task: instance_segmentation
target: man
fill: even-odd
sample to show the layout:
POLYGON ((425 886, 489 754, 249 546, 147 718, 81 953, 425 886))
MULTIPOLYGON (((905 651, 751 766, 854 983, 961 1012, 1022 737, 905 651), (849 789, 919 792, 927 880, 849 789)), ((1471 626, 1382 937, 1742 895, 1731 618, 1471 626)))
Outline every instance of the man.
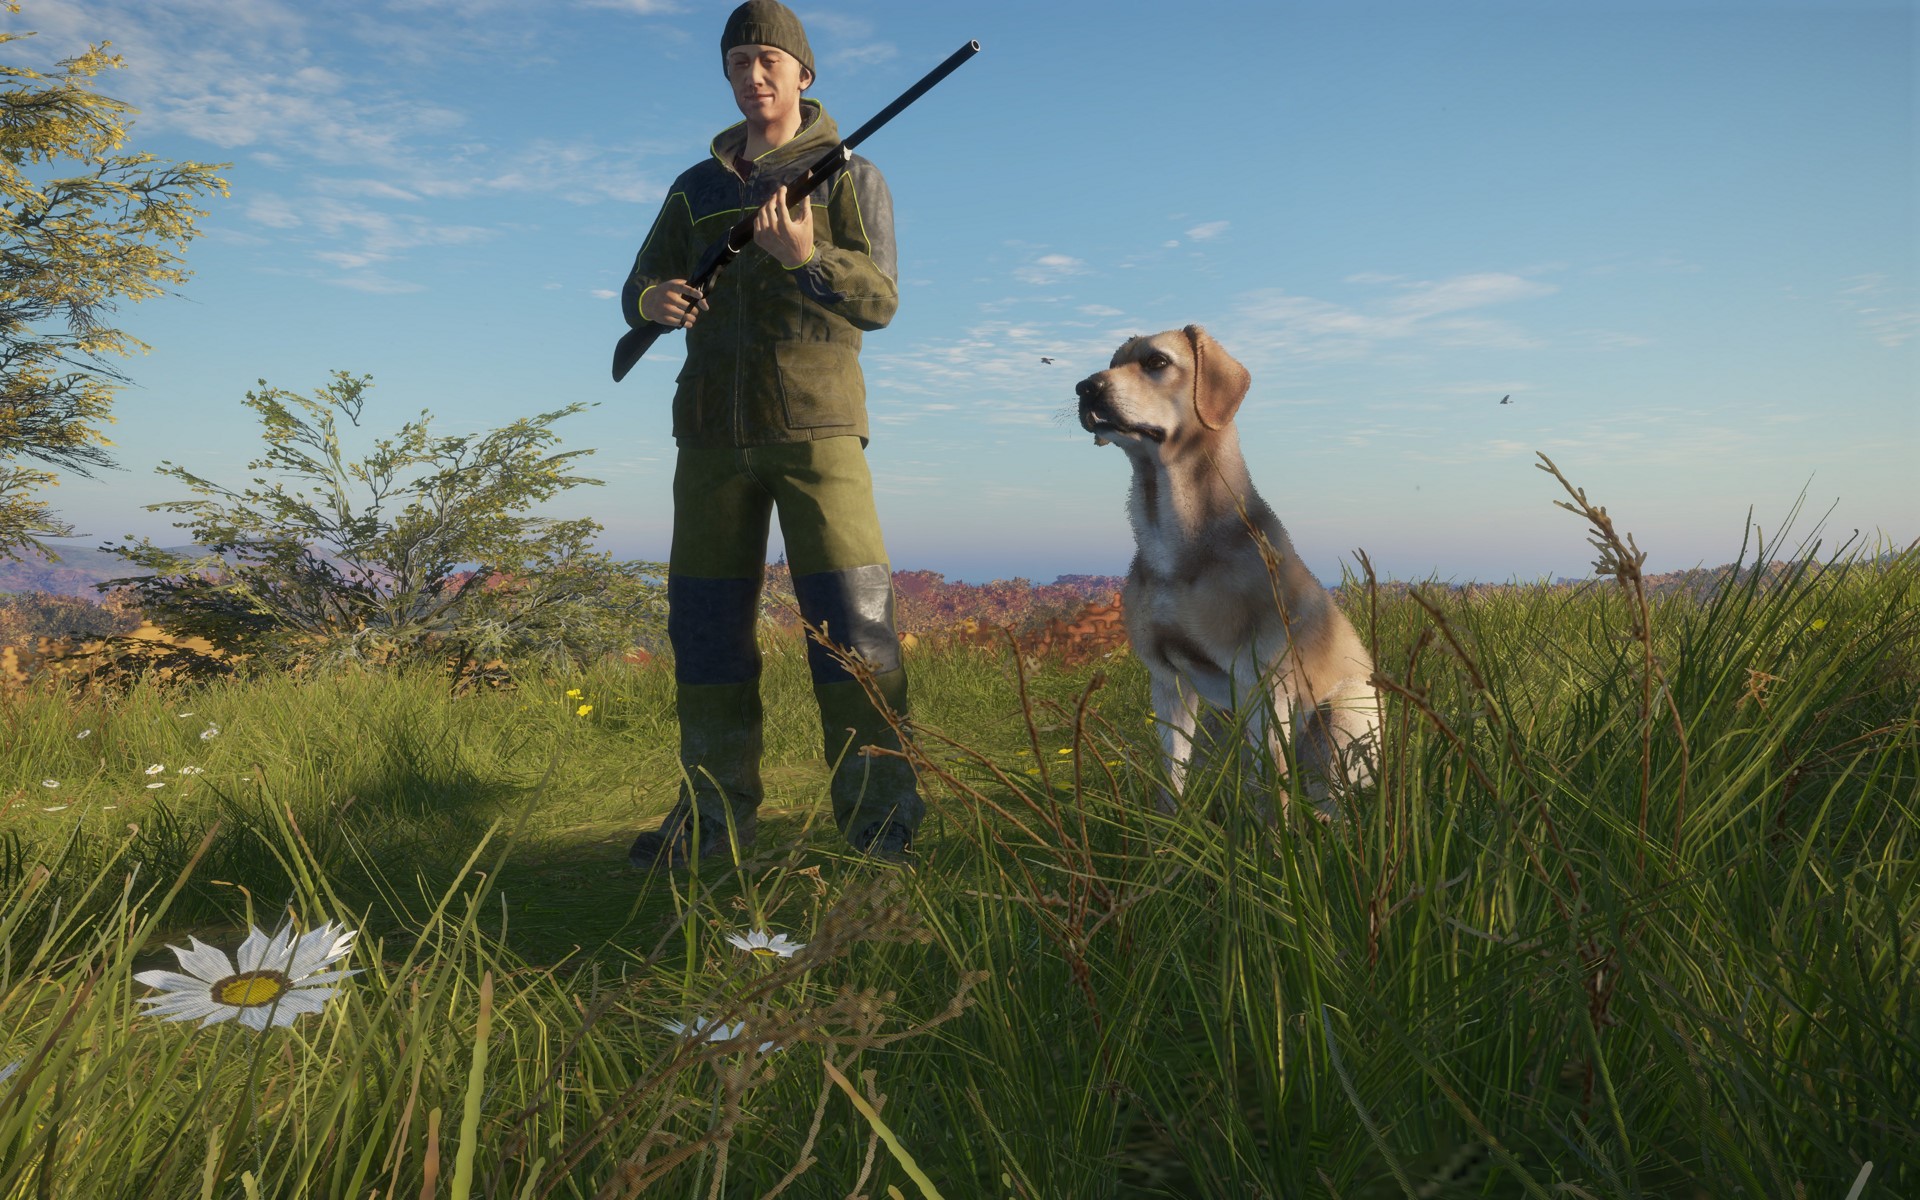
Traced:
MULTIPOLYGON (((868 431, 858 354, 863 331, 885 327, 899 302, 890 194, 877 169, 860 156, 793 212, 783 186, 839 141, 836 125, 818 102, 801 96, 814 80, 813 57, 799 19, 777 0, 750 0, 732 12, 722 37, 723 69, 744 120, 713 138, 710 157, 677 178, 635 261, 621 298, 624 319, 686 328, 687 355, 671 408, 677 456, 668 587, 684 785, 661 827, 639 835, 629 853, 636 868, 678 864, 753 844, 761 784, 762 717, 756 632, 771 510, 778 512, 801 616, 870 663, 887 705, 904 716, 908 697, 894 625, 891 579, 864 455, 868 431), (687 284, 702 250, 755 209, 755 237, 707 295, 687 284)), ((821 718, 835 824, 855 848, 887 861, 904 862, 924 809, 911 768, 903 759, 858 753, 867 744, 898 750, 901 743, 858 681, 820 646, 809 641, 808 661, 821 718)))

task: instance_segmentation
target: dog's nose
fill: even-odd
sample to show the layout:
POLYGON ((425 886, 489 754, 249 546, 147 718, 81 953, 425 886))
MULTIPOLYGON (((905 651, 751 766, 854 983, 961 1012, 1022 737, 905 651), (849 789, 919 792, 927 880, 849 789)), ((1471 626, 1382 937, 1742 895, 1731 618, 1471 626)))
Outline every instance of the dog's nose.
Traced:
POLYGON ((1082 400, 1091 400, 1103 397, 1109 389, 1109 382, 1099 374, 1082 380, 1075 386, 1076 393, 1082 400))

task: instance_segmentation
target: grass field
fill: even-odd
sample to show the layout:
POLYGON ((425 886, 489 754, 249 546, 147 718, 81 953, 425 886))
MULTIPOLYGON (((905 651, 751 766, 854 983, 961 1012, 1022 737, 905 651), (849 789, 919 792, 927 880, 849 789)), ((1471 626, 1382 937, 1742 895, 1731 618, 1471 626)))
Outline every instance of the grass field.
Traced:
POLYGON ((1129 658, 1024 677, 1006 654, 920 650, 909 658, 929 812, 911 872, 850 862, 831 822, 803 653, 789 640, 768 644, 768 808, 746 863, 648 880, 625 867, 625 843, 664 812, 676 788, 670 669, 612 669, 458 698, 422 675, 272 679, 112 695, 25 691, 0 704, 0 1071, 0 1197, 1147 1197, 1903 1197, 1920 1191, 1920 554, 1849 557, 1641 605, 1633 587, 1346 590, 1347 606, 1391 685, 1382 781, 1347 822, 1269 830, 1251 815, 1262 780, 1230 762, 1198 772, 1179 818, 1158 818, 1144 668, 1129 658), (302 931, 332 919, 361 932, 325 1010, 264 1031, 144 1017, 134 972, 175 966, 190 934, 231 952, 254 923, 272 932, 290 919, 302 931), (791 959, 747 954, 725 939, 760 927, 806 945, 791 959), (728 1022, 728 1040, 680 1038, 666 1022, 728 1022))

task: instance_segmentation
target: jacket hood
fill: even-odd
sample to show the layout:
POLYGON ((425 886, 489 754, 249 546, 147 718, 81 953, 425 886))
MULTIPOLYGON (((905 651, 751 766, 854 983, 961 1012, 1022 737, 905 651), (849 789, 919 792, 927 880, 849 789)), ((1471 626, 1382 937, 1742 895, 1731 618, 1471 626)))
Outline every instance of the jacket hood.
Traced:
MULTIPOLYGON (((812 158, 824 153, 840 140, 835 122, 817 100, 803 98, 800 102, 802 121, 801 128, 793 138, 756 159, 756 165, 781 165, 798 158, 812 158)), ((744 153, 747 137, 744 119, 726 128, 713 138, 710 146, 712 155, 731 172, 733 158, 744 153)))

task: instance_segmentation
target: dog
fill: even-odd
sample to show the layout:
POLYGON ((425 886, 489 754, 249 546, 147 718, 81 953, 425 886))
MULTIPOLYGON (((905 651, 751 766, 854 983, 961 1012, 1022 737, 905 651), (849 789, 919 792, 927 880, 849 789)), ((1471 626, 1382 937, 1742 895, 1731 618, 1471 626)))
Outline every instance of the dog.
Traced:
POLYGON ((1204 706, 1244 722, 1241 733, 1252 745, 1266 745, 1282 778, 1288 770, 1282 732, 1289 729, 1294 757, 1318 819, 1332 819, 1339 799, 1373 782, 1381 717, 1370 655, 1353 626, 1297 556, 1286 530, 1252 485, 1233 420, 1252 384, 1248 371, 1197 324, 1123 342, 1106 368, 1077 383, 1079 421, 1099 445, 1118 444, 1133 466, 1128 510, 1137 546, 1123 594, 1124 619, 1133 651, 1150 670, 1152 703, 1171 792, 1163 788, 1158 807, 1171 815, 1184 784, 1204 706))

